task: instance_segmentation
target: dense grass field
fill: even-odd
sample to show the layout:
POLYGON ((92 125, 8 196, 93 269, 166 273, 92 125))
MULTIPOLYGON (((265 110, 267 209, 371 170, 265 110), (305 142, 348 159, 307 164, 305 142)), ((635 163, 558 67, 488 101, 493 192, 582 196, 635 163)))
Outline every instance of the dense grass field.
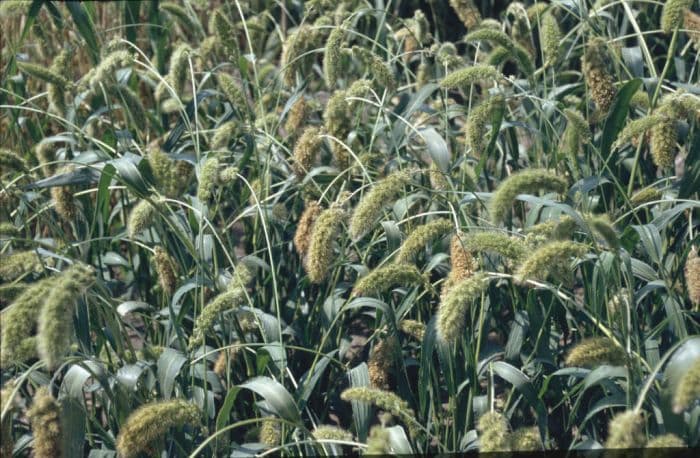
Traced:
POLYGON ((497 0, 255 0, 82 3, 34 0, 0 2, 0 176, 1 456, 49 457, 315 455, 700 447, 700 5, 694 0, 571 0, 510 2, 497 0))

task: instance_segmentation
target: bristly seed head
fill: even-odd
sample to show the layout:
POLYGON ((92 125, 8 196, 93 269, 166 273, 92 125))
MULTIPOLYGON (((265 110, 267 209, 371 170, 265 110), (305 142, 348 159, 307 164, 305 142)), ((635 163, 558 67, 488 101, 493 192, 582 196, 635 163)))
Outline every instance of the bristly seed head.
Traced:
POLYGON ((606 337, 596 337, 583 340, 577 344, 569 353, 566 358, 565 364, 570 367, 576 367, 593 368, 603 364, 620 366, 625 364, 627 360, 627 356, 624 350, 615 344, 613 341, 606 337))

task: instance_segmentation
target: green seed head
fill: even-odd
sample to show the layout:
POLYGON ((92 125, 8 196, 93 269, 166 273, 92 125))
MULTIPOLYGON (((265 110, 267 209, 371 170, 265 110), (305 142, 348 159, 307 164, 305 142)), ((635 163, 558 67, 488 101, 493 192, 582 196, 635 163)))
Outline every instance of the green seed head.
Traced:
POLYGON ((294 238, 294 244, 297 252, 300 258, 304 259, 310 244, 313 226, 316 220, 322 211, 321 206, 315 201, 311 201, 306 204, 306 206, 300 218, 298 223, 294 238))
POLYGON ((149 201, 145 200, 140 200, 132 210, 129 216, 127 224, 127 231, 130 238, 134 238, 152 225, 157 214, 157 210, 149 201))
POLYGON ((209 22, 209 32, 214 33, 222 47, 228 60, 236 66, 239 60, 239 51, 238 34, 236 29, 227 18, 221 9, 216 9, 209 22))
POLYGON ((357 281, 354 286, 353 291, 353 296, 379 295, 396 286, 402 285, 409 286, 417 284, 422 284, 426 281, 416 267, 410 264, 389 264, 372 271, 368 274, 357 281))
POLYGON ((478 65, 476 66, 468 67, 451 73, 444 77, 440 83, 440 87, 448 89, 461 88, 467 88, 471 85, 485 80, 487 81, 499 79, 503 78, 503 76, 495 67, 488 65, 478 65))
POLYGON ((53 458, 62 455, 61 448, 61 409, 58 403, 53 397, 45 386, 41 386, 36 392, 33 399, 32 405, 27 413, 31 425, 34 438, 34 455, 38 458, 53 458))
POLYGON ((43 65, 35 64, 21 61, 17 61, 16 64, 21 71, 33 77, 44 81, 50 84, 53 84, 62 87, 66 87, 69 82, 64 76, 43 65))
POLYGON ((53 370, 57 368, 65 355, 69 352, 74 335, 73 322, 74 309, 79 299, 95 281, 95 273, 92 267, 81 264, 75 264, 62 273, 54 288, 46 298, 38 318, 37 350, 41 359, 49 370, 53 370))
POLYGON ((464 128, 465 137, 468 145, 471 148, 473 156, 480 157, 485 153, 489 138, 487 134, 487 126, 491 123, 493 113, 498 110, 503 110, 505 103, 503 96, 497 95, 488 99, 471 111, 467 118, 464 128))
POLYGON ((576 367, 593 368, 602 365, 612 365, 617 366, 626 364, 627 356, 624 350, 617 345, 607 337, 596 337, 583 340, 574 346, 565 359, 565 365, 572 367, 576 367))
POLYGON ((0 277, 5 281, 12 281, 26 274, 34 272, 37 273, 43 269, 43 264, 40 258, 36 252, 32 250, 22 251, 3 256, 0 259, 0 277))
POLYGON ((246 299, 246 295, 245 290, 239 286, 230 289, 218 295, 202 309, 201 313, 197 316, 189 342, 189 349, 191 350, 202 344, 206 336, 213 328, 215 324, 222 314, 227 311, 234 310, 245 303, 246 299))
POLYGON ((208 157, 202 165, 199 176, 199 182, 197 190, 197 198, 204 203, 210 199, 218 184, 219 168, 219 161, 214 157, 208 157))
POLYGON ((632 448, 641 448, 645 445, 646 437, 644 430, 645 421, 642 415, 633 411, 626 411, 616 415, 609 423, 608 437, 604 445, 605 449, 632 448))
POLYGON ((386 428, 379 426, 373 426, 370 431, 367 441, 367 447, 365 450, 365 455, 387 455, 391 453, 390 438, 390 433, 386 428))
POLYGON ((491 232, 478 232, 466 234, 464 237, 463 247, 473 253, 492 252, 496 253, 511 262, 516 263, 526 255, 527 247, 521 239, 509 236, 503 233, 489 231, 491 232))
POLYGON ((339 234, 341 223, 345 214, 344 209, 333 207, 320 213, 313 226, 308 251, 308 258, 305 266, 311 282, 317 284, 321 283, 326 277, 333 260, 333 245, 339 234))
POLYGON ((436 239, 443 236, 453 230, 453 224, 448 220, 440 218, 429 222, 416 228, 411 233, 402 244, 396 259, 396 263, 412 263, 420 251, 424 249, 427 244, 436 239))
POLYGON ((565 179, 552 172, 541 169, 527 169, 512 175, 504 180, 498 187, 493 196, 491 203, 491 215, 494 223, 502 222, 511 207, 513 201, 518 194, 528 193, 532 193, 542 189, 548 191, 553 191, 559 193, 563 193, 567 190, 568 185, 565 179))
POLYGON ((676 153, 677 132, 674 119, 669 118, 665 118, 651 128, 650 145, 650 149, 653 160, 657 167, 662 168, 667 168, 673 166, 676 153))
POLYGON ((387 90, 392 91, 396 86, 396 81, 392 70, 390 66, 384 62, 381 58, 371 51, 362 47, 356 46, 352 46, 352 53, 360 59, 368 68, 369 72, 380 85, 387 88, 387 90))
POLYGON ((689 298, 696 310, 700 310, 700 257, 697 252, 694 251, 689 254, 684 267, 684 274, 689 298))
POLYGON ((259 431, 259 441, 263 444, 268 447, 275 447, 280 445, 281 437, 281 429, 279 424, 280 423, 273 419, 267 419, 263 421, 259 431))
POLYGON ((661 17, 661 28, 665 34, 669 34, 678 28, 683 26, 685 11, 689 9, 693 5, 693 0, 667 0, 664 4, 661 17))
POLYGON ((323 62, 323 70, 326 86, 330 89, 336 86, 342 70, 342 47, 346 30, 346 23, 343 24, 333 29, 328 38, 325 48, 323 62))
POLYGON ((417 341, 422 342, 425 332, 426 328, 424 324, 415 320, 408 319, 402 320, 399 324, 399 329, 406 334, 410 336, 417 341))
POLYGON ((369 232, 373 227, 376 221, 382 213, 384 206, 396 199, 406 184, 410 182, 411 176, 414 170, 401 170, 393 173, 375 184, 356 206, 350 221, 350 235, 354 240, 358 240, 369 232))
POLYGON ((510 450, 515 451, 541 451, 544 449, 539 431, 537 427, 523 427, 515 430, 510 436, 510 450))
POLYGON ((178 428, 188 424, 197 426, 200 422, 201 414, 198 407, 184 400, 173 400, 152 402, 144 405, 132 412, 121 427, 116 442, 116 448, 120 457, 127 458, 134 458, 143 453, 155 454, 154 445, 172 428, 178 428))
POLYGON ((93 72, 91 72, 87 75, 88 79, 83 83, 94 93, 100 93, 100 86, 103 84, 113 84, 116 70, 133 64, 133 57, 127 50, 117 50, 107 55, 95 68, 93 72))
POLYGON ((192 170, 192 166, 185 161, 177 161, 173 160, 165 153, 158 148, 154 147, 149 149, 146 159, 156 180, 158 191, 167 197, 174 198, 179 197, 187 187, 192 170))
POLYGON ((509 432, 510 428, 507 420, 502 414, 495 412, 487 412, 480 417, 477 426, 477 430, 480 434, 479 439, 480 448, 479 449, 481 453, 492 452, 505 451, 509 450, 509 432))
POLYGON ((545 280, 551 275, 560 276, 569 273, 572 258, 582 257, 588 250, 588 246, 571 241, 565 240, 563 241, 556 241, 547 243, 539 247, 526 257, 518 268, 516 275, 520 281, 524 281, 528 279, 545 280))
POLYGON ((641 137, 647 133, 650 130, 664 121, 664 117, 659 114, 651 114, 629 122, 620 133, 614 144, 614 147, 618 148, 622 146, 627 142, 638 143, 641 137))
POLYGON ((305 129, 301 136, 297 141, 294 148, 293 155, 294 162, 293 167, 295 172, 298 177, 303 178, 312 168, 316 159, 318 156, 323 142, 322 131, 321 127, 311 126, 305 129))
POLYGON ((166 294, 171 295, 174 291, 177 284, 176 265, 173 260, 164 248, 158 245, 155 249, 154 259, 157 273, 161 287, 166 294))
POLYGON ((330 425, 320 425, 312 431, 313 437, 318 440, 326 440, 349 441, 353 441, 353 435, 348 431, 339 427, 330 425))
POLYGON ((690 367, 682 376, 679 382, 673 397, 673 409, 675 413, 680 413, 697 403, 700 398, 700 358, 696 358, 690 367))
POLYGON ((438 310, 436 327, 438 335, 444 342, 453 343, 459 339, 461 335, 465 334, 467 313, 470 307, 482 294, 488 286, 487 276, 483 273, 477 273, 451 287, 447 293, 443 295, 438 310))
MULTIPOLYGON (((676 435, 672 433, 668 433, 653 438, 646 443, 645 448, 651 449, 660 448, 686 448, 687 444, 681 438, 676 435)), ((645 458, 653 458, 656 452, 645 452, 645 458)))
POLYGON ((410 427, 415 421, 415 412, 409 407, 408 403, 392 392, 368 387, 353 387, 347 389, 341 393, 341 399, 347 401, 356 401, 371 404, 390 413, 401 420, 405 424, 410 427))
MULTIPOLYGON (((541 20, 540 39, 542 43, 542 49, 546 65, 552 65, 557 61, 560 55, 560 48, 562 41, 562 34, 557 20, 551 12, 547 12, 542 16, 541 20)), ((538 5, 546 5, 543 3, 538 3, 538 5)))

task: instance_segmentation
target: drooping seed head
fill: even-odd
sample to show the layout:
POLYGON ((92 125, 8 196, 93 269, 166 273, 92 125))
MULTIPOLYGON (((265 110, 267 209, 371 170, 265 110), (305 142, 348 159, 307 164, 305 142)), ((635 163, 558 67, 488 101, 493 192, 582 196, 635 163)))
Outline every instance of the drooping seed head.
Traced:
POLYGON ((410 264, 387 264, 385 266, 375 269, 365 276, 359 279, 355 284, 353 288, 353 296, 359 296, 376 295, 381 294, 397 286, 412 286, 426 283, 424 278, 415 266, 410 264))
POLYGON ((342 71, 342 47, 346 31, 346 22, 332 30, 327 40, 324 53, 323 64, 323 69, 324 79, 327 87, 331 89, 335 87, 342 71))
POLYGON ((92 267, 81 264, 74 264, 63 272, 55 286, 45 300, 37 321, 37 350, 40 358, 49 370, 53 370, 57 368, 65 355, 69 352, 74 336, 73 316, 76 304, 85 291, 95 282, 95 272, 92 267))
POLYGON ((664 117, 659 114, 650 114, 629 122, 620 133, 613 146, 616 148, 622 147, 625 143, 630 142, 636 143, 650 130, 664 121, 664 117))
POLYGON ((207 334, 213 329, 214 325, 223 313, 227 311, 234 310, 245 303, 246 299, 246 293, 244 289, 239 286, 223 292, 218 295, 202 309, 201 313, 197 316, 189 342, 189 349, 191 350, 202 344, 207 334))
POLYGON ((538 427, 523 427, 517 429, 510 435, 509 439, 510 445, 509 449, 513 451, 541 451, 544 449, 538 427))
POLYGON ((129 66, 133 63, 133 57, 131 53, 125 50, 117 50, 104 57, 100 63, 94 69, 94 71, 85 76, 89 79, 83 83, 94 93, 99 93, 101 84, 113 83, 115 77, 115 73, 118 69, 129 66))
POLYGON ((481 15, 479 11, 472 0, 450 0, 450 5, 468 30, 480 23, 482 19, 481 15))
POLYGON ((689 254, 684 267, 684 274, 689 298, 695 309, 700 309, 700 257, 697 252, 694 251, 689 254))
POLYGON ((146 158, 156 181, 156 187, 160 193, 171 198, 179 197, 187 187, 192 170, 192 166, 185 161, 175 161, 157 147, 149 148, 146 158))
POLYGON ((233 106, 236 109, 246 117, 248 114, 248 103, 245 95, 242 91, 240 85, 231 75, 224 73, 218 73, 217 78, 219 83, 219 87, 224 95, 233 106))
MULTIPOLYGON (((560 55, 560 48, 562 41, 562 33, 557 20, 551 12, 546 12, 541 18, 540 38, 542 45, 543 56, 547 65, 553 65, 558 59, 560 55)), ((543 3, 537 3, 540 5, 546 5, 543 3)))
MULTIPOLYGON (((663 449, 674 448, 684 448, 688 447, 684 440, 675 434, 671 433, 667 433, 653 438, 646 443, 645 448, 650 449, 665 448, 663 449)), ((654 451, 646 452, 645 450, 644 458, 653 458, 658 451, 654 451)))
POLYGON ((542 169, 527 169, 512 175, 504 180, 498 187, 493 196, 491 203, 491 215, 494 223, 502 222, 504 218, 510 209, 513 201, 518 194, 529 193, 535 192, 541 189, 554 192, 561 193, 565 192, 568 186, 565 179, 552 172, 542 169))
POLYGON ((303 96, 300 96, 297 101, 293 104, 289 110, 285 124, 285 130, 288 134, 293 135, 297 132, 306 121, 309 115, 312 110, 309 104, 303 96))
POLYGON ((388 430, 381 426, 373 426, 370 430, 367 440, 367 447, 365 450, 365 454, 372 456, 373 455, 387 455, 391 453, 392 449, 390 443, 390 434, 388 430))
POLYGON ((602 113, 607 113, 614 98, 616 93, 613 80, 607 68, 607 63, 611 58, 607 50, 607 45, 605 40, 599 37, 596 37, 588 41, 586 50, 582 59, 582 70, 587 85, 591 92, 591 97, 602 113))
POLYGON ((477 273, 470 277, 451 287, 447 293, 442 296, 438 310, 436 326, 438 336, 444 341, 448 343, 453 343, 457 341, 460 336, 466 333, 466 321, 467 313, 470 307, 482 294, 488 288, 488 281, 485 273, 477 273))
POLYGON ((655 164, 658 168, 667 168, 673 166, 676 154, 677 131, 674 119, 669 117, 665 117, 657 124, 651 128, 650 143, 650 151, 655 164))
POLYGON ((156 245, 155 250, 154 258, 156 270, 161 287, 166 294, 170 295, 174 292, 177 282, 176 266, 173 260, 164 248, 156 245))
POLYGON ((383 210, 384 206, 396 199, 399 194, 405 185, 409 183, 413 170, 401 170, 393 173, 375 184, 367 194, 363 197, 354 210, 350 222, 350 235, 354 240, 358 240, 370 231, 383 210))
POLYGON ((700 15, 693 12, 689 9, 686 9, 684 15, 684 23, 683 27, 688 34, 690 39, 693 43, 694 48, 698 51, 700 51, 700 15))
POLYGON ((46 298, 53 289, 57 281, 57 277, 48 277, 30 285, 16 298, 11 306, 0 317, 1 340, 0 345, 0 367, 5 368, 12 364, 20 364, 29 359, 37 357, 36 338, 33 334, 34 327, 36 326, 37 318, 46 298))
POLYGON ((572 367, 594 368, 600 365, 624 365, 627 360, 627 356, 624 350, 617 345, 607 337, 596 337, 582 340, 570 351, 565 360, 566 365, 572 367))
POLYGON ((342 221, 345 213, 342 208, 332 207, 321 212, 313 226, 308 251, 308 257, 305 266, 310 279, 312 283, 319 284, 327 277, 329 269, 333 262, 333 245, 338 237, 342 221))
POLYGON ((670 34, 676 29, 683 26, 685 15, 685 11, 689 9, 693 5, 693 0, 667 0, 664 4, 661 16, 661 28, 665 34, 670 34))
POLYGON ((390 389, 389 382, 391 374, 397 360, 400 356, 401 348, 398 340, 394 335, 380 341, 374 347, 368 362, 368 369, 370 382, 370 386, 379 389, 386 390, 390 389))
POLYGON ((308 59, 303 57, 312 45, 313 27, 307 24, 303 24, 295 30, 287 35, 282 47, 282 53, 280 61, 280 65, 282 73, 283 81, 289 88, 294 85, 297 71, 304 67, 304 61, 308 59))
POLYGON ((26 251, 21 251, 0 257, 0 278, 8 282, 16 279, 26 274, 34 272, 40 272, 43 268, 43 263, 35 250, 28 250, 26 251))
POLYGON ((488 65, 478 65, 469 67, 450 73, 441 80, 440 87, 445 89, 466 88, 473 84, 483 81, 490 81, 504 78, 503 76, 495 67, 488 65))
POLYGON ((443 236, 453 230, 453 225, 448 219, 439 218, 420 226, 413 230, 400 247, 399 252, 396 258, 396 263, 409 263, 413 262, 420 251, 430 242, 443 236))
POLYGON ((401 420, 405 424, 410 427, 414 424, 415 414, 413 410, 409 407, 408 403, 392 392, 368 387, 353 387, 347 389, 341 393, 341 399, 347 401, 357 401, 374 405, 390 413, 401 420))
POLYGON ((609 422, 608 437, 604 445, 605 449, 634 448, 642 448, 646 442, 646 436, 644 430, 645 421, 642 415, 634 411, 629 410, 618 414, 609 422))
POLYGON ((50 193, 53 200, 56 213, 65 221, 69 222, 74 221, 77 215, 77 207, 70 188, 66 186, 57 186, 51 188, 50 193))
POLYGON ((566 240, 549 242, 539 247, 525 258, 518 268, 516 275, 520 282, 528 279, 545 280, 551 275, 566 275, 570 270, 571 259, 581 257, 589 250, 586 245, 566 240))
POLYGON ((24 73, 48 83, 62 87, 66 87, 68 84, 68 80, 60 74, 43 65, 35 64, 21 61, 17 61, 16 64, 19 69, 24 73))
POLYGON ((360 59, 368 69, 370 74, 375 80, 380 85, 387 88, 387 90, 392 91, 396 86, 396 80, 390 66, 386 63, 377 55, 371 51, 362 47, 356 46, 352 46, 352 53, 360 59))
MULTIPOLYGON (((503 110, 505 106, 505 99, 500 95, 491 97, 475 108, 472 109, 467 118, 464 128, 465 137, 468 145, 471 148, 473 156, 480 157, 485 153, 490 137, 487 133, 487 126, 491 124, 493 113, 499 110, 503 110)), ((492 131, 490 135, 495 135, 492 131)))
POLYGON ((61 435, 61 409, 58 403, 51 394, 46 386, 42 386, 36 392, 33 398, 32 405, 27 412, 27 417, 29 418, 34 439, 34 456, 38 458, 53 458, 62 456, 61 435))
POLYGON ((217 9, 211 17, 209 24, 209 32, 214 33, 224 50, 226 58, 236 66, 237 66, 239 60, 240 50, 239 52, 238 32, 225 15, 221 9, 217 9))
POLYGON ((306 206, 300 218, 298 223, 294 238, 294 244, 298 255, 303 259, 304 259, 311 241, 312 229, 315 222, 322 210, 321 207, 317 201, 311 201, 306 204, 306 206))
POLYGON ((510 262, 515 263, 523 259, 527 251, 527 247, 521 239, 504 234, 500 232, 486 231, 472 233, 466 234, 463 238, 463 247, 472 253, 492 252, 498 254, 510 262))
POLYGON ((696 358, 691 365, 683 374, 680 379, 673 395, 673 399, 672 403, 674 412, 678 414, 691 407, 700 400, 700 358, 696 358))
POLYGON ((305 129, 301 136, 297 141, 294 148, 293 155, 294 160, 293 167, 295 173, 299 178, 303 178, 311 169, 319 154, 320 149, 323 142, 322 131, 321 127, 311 126, 305 129))
POLYGON ((153 446, 172 428, 178 428, 188 424, 197 426, 200 422, 201 414, 198 407, 191 403, 180 399, 174 399, 165 401, 156 401, 144 405, 132 412, 121 427, 116 442, 116 448, 120 458, 134 458, 145 452, 154 453, 153 446))
POLYGON ((259 432, 259 441, 263 444, 268 447, 275 447, 280 445, 281 437, 281 428, 279 422, 274 419, 270 418, 263 421, 260 427, 259 432))
POLYGON ((510 427, 506 418, 500 413, 492 411, 483 414, 478 420, 477 429, 479 433, 479 451, 482 453, 491 452, 508 451, 510 446, 509 441, 509 435, 510 427))
POLYGON ((142 232, 152 226, 158 210, 147 200, 143 199, 138 202, 129 215, 127 225, 127 231, 130 238, 134 238, 142 232))
POLYGON ((340 428, 336 426, 328 425, 319 425, 312 431, 312 435, 315 439, 320 440, 352 441, 353 437, 352 433, 344 429, 340 428))
POLYGON ((426 326, 422 323, 418 321, 409 319, 404 319, 399 324, 399 329, 406 334, 410 336, 421 343, 425 334, 426 326))

